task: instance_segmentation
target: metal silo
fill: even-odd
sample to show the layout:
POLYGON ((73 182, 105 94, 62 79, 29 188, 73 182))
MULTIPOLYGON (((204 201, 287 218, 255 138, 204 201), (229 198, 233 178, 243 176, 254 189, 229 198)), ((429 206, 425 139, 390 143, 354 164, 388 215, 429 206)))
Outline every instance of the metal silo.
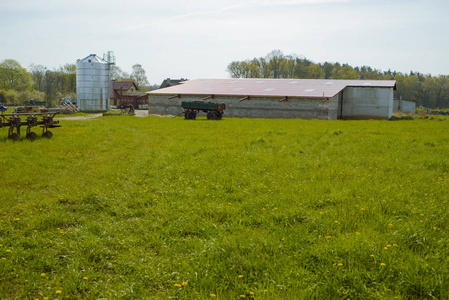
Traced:
POLYGON ((83 59, 78 59, 76 63, 77 104, 80 111, 108 111, 110 106, 109 101, 109 75, 110 65, 115 64, 115 58, 112 51, 109 51, 107 55, 103 55, 105 59, 102 59, 95 54, 91 54, 83 59))

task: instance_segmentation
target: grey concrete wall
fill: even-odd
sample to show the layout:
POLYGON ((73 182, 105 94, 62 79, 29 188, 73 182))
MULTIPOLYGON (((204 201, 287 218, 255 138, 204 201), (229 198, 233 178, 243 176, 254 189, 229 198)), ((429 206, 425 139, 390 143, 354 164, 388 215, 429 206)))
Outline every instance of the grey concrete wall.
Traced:
MULTIPOLYGON (((224 117, 261 118, 292 118, 337 120, 338 96, 324 102, 320 99, 289 98, 288 101, 279 102, 282 97, 277 98, 271 97, 251 97, 250 100, 239 102, 242 97, 234 96, 217 96, 213 99, 209 99, 208 101, 219 103, 223 102, 227 105, 224 113, 224 117)), ((196 101, 201 100, 208 95, 181 95, 181 98, 168 99, 169 95, 158 95, 148 94, 148 101, 149 99, 148 110, 149 114, 164 114, 177 115, 182 113, 181 101, 196 101)), ((203 112, 198 116, 206 116, 203 112)))
POLYGON ((343 100, 342 119, 387 119, 391 118, 393 110, 393 88, 360 87, 348 87, 343 90, 343 100))
POLYGON ((415 113, 416 111, 416 103, 412 101, 402 100, 398 100, 396 99, 393 101, 394 103, 393 111, 396 112, 404 112, 415 113))

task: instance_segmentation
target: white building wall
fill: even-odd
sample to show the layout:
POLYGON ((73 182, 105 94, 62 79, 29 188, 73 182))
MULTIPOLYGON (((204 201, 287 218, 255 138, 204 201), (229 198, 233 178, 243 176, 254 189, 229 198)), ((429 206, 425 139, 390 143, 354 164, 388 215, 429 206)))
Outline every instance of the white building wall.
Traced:
POLYGON ((387 119, 391 118, 393 110, 393 88, 358 87, 348 87, 343 90, 342 97, 343 97, 342 106, 342 119, 387 119))
POLYGON ((394 102, 394 107, 393 111, 396 112, 404 112, 415 113, 416 111, 416 103, 412 101, 404 100, 399 100, 395 99, 394 102))
MULTIPOLYGON (((288 101, 279 102, 283 97, 250 97, 250 100, 238 101, 243 97, 237 96, 215 96, 214 99, 206 100, 217 103, 226 103, 226 108, 224 112, 224 117, 263 118, 291 118, 314 119, 337 120, 338 96, 327 100, 322 99, 288 98, 288 101)), ((148 94, 149 105, 149 114, 162 114, 177 115, 181 114, 183 110, 181 106, 181 101, 196 101, 201 100, 208 95, 181 95, 181 98, 167 99, 172 95, 164 95, 148 94)))

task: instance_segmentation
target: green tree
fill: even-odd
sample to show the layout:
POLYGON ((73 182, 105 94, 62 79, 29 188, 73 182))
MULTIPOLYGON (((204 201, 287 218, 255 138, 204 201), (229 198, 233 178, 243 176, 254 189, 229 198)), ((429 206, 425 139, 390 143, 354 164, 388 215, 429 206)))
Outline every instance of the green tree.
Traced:
POLYGON ((241 78, 243 73, 241 69, 241 63, 238 61, 234 61, 229 64, 228 64, 227 68, 227 72, 231 74, 229 75, 233 78, 241 78))
POLYGON ((332 71, 331 76, 332 79, 359 79, 359 75, 358 75, 357 71, 350 66, 346 64, 345 64, 342 66, 336 65, 332 71))
POLYGON ((323 69, 317 64, 311 64, 313 65, 309 65, 306 70, 307 72, 307 77, 305 78, 316 79, 321 79, 325 77, 325 73, 323 69))
POLYGON ((25 68, 24 68, 16 61, 12 59, 4 59, 0 64, 0 88, 4 90, 11 90, 22 91, 31 88, 31 77, 25 68))
POLYGON ((323 63, 321 66, 324 72, 324 78, 326 79, 330 79, 332 74, 332 71, 334 67, 334 65, 328 62, 323 63))
POLYGON ((18 91, 14 90, 0 90, 0 94, 1 94, 0 98, 4 100, 0 101, 3 103, 12 104, 19 104, 19 97, 20 93, 18 91))
POLYGON ((62 89, 61 87, 62 92, 67 93, 76 93, 76 65, 74 64, 67 64, 62 67, 60 71, 62 79, 62 89))
POLYGON ((24 105, 26 101, 28 101, 32 99, 36 101, 45 101, 45 94, 44 92, 40 92, 36 90, 26 90, 19 93, 16 100, 18 104, 23 105, 24 105))

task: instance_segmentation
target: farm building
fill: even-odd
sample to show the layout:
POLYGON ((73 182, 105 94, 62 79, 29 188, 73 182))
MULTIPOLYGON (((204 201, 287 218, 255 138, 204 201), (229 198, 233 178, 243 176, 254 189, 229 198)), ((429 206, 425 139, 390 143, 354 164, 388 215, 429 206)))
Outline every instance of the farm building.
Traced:
POLYGON ((394 104, 393 111, 394 112, 402 112, 415 113, 416 107, 416 103, 412 101, 405 100, 399 99, 394 99, 393 104, 394 104))
POLYGON ((140 108, 138 107, 147 104, 147 97, 145 93, 140 91, 136 85, 133 81, 112 81, 110 87, 110 101, 111 105, 118 106, 124 106, 132 104, 134 108, 140 108))
POLYGON ((174 79, 166 78, 162 83, 159 88, 164 88, 177 85, 184 81, 188 80, 183 78, 179 79, 174 79))
POLYGON ((182 82, 178 85, 148 92, 149 114, 169 114, 176 115, 182 112, 181 101, 193 101, 204 100, 226 104, 225 116, 234 117, 267 118, 294 118, 335 120, 340 119, 390 119, 393 109, 393 91, 396 85, 394 80, 333 80, 311 79, 196 79, 182 82))

